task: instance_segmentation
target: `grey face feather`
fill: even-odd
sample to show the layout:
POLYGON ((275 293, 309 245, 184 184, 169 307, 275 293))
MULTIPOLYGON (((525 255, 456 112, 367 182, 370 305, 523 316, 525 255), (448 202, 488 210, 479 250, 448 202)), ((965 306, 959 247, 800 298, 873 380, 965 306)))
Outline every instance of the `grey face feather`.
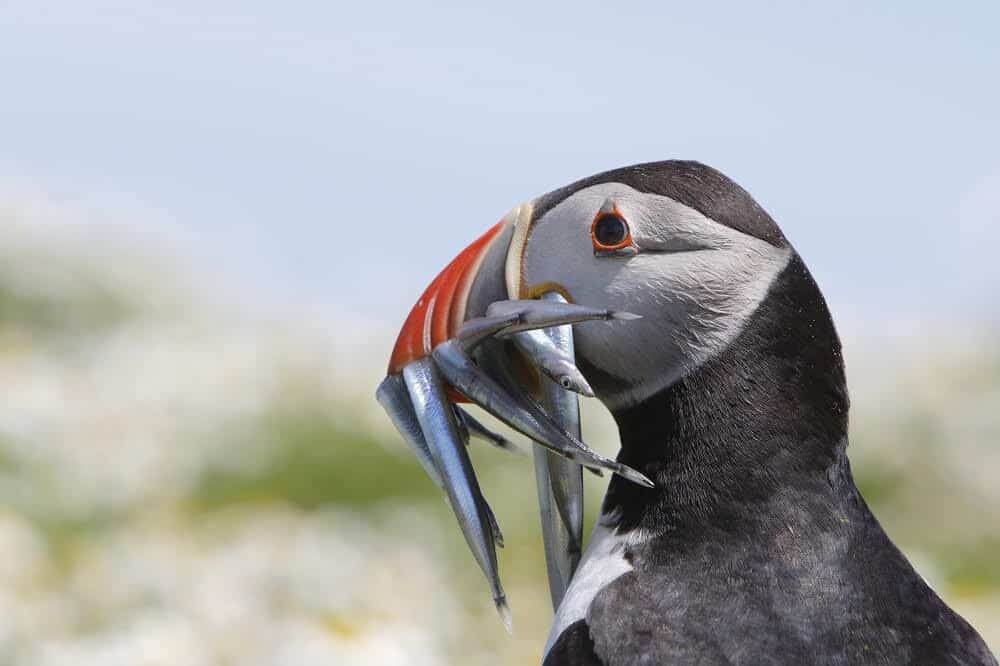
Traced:
POLYGON ((594 385, 599 398, 612 410, 633 404, 669 385, 725 347, 736 337, 743 325, 767 294, 768 288, 789 260, 791 248, 775 245, 710 219, 700 212, 666 196, 644 193, 621 183, 602 183, 576 191, 535 219, 527 239, 523 269, 526 287, 552 282, 563 286, 575 302, 596 303, 642 315, 642 319, 631 324, 624 337, 613 330, 579 327, 576 340, 577 354, 603 373, 621 380, 616 389, 594 385), (628 257, 595 257, 589 229, 595 215, 610 200, 628 223, 639 253, 628 257))

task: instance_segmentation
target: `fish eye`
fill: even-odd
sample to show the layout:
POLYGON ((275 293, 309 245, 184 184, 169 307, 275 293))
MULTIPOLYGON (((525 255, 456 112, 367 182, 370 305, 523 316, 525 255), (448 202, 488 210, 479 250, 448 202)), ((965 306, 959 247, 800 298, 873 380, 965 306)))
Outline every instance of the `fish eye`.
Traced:
POLYGON ((601 213, 595 218, 591 228, 591 235, 595 252, 603 252, 619 250, 631 245, 632 241, 629 226, 622 216, 616 212, 610 213, 601 213))

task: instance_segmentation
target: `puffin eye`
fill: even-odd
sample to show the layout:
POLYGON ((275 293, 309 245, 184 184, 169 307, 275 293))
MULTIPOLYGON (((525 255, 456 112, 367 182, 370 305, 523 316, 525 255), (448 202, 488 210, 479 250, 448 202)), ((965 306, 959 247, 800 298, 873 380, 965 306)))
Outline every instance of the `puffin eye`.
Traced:
POLYGON ((595 253, 613 252, 631 246, 632 242, 629 226, 622 216, 616 212, 600 213, 595 217, 591 229, 592 242, 595 253))

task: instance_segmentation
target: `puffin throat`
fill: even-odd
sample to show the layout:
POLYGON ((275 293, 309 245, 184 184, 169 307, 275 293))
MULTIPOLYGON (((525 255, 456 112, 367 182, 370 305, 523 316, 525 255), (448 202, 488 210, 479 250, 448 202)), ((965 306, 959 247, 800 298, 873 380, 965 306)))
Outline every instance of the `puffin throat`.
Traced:
POLYGON ((613 412, 620 431, 622 447, 618 459, 654 480, 656 489, 646 489, 612 479, 605 501, 603 514, 624 529, 634 527, 662 529, 665 524, 704 521, 749 509, 789 484, 829 474, 832 466, 846 464, 848 398, 840 343, 825 302, 811 275, 796 253, 776 279, 766 297, 728 347, 670 385, 636 405, 613 412))

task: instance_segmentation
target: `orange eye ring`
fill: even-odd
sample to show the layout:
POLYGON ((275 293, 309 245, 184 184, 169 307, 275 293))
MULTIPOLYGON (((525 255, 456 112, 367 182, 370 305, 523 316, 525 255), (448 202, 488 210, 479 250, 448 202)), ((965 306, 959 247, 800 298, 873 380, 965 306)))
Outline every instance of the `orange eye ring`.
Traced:
POLYGON ((596 214, 592 223, 590 231, 594 252, 600 254, 621 250, 634 246, 630 228, 626 220, 615 207, 611 211, 603 210, 596 214))

